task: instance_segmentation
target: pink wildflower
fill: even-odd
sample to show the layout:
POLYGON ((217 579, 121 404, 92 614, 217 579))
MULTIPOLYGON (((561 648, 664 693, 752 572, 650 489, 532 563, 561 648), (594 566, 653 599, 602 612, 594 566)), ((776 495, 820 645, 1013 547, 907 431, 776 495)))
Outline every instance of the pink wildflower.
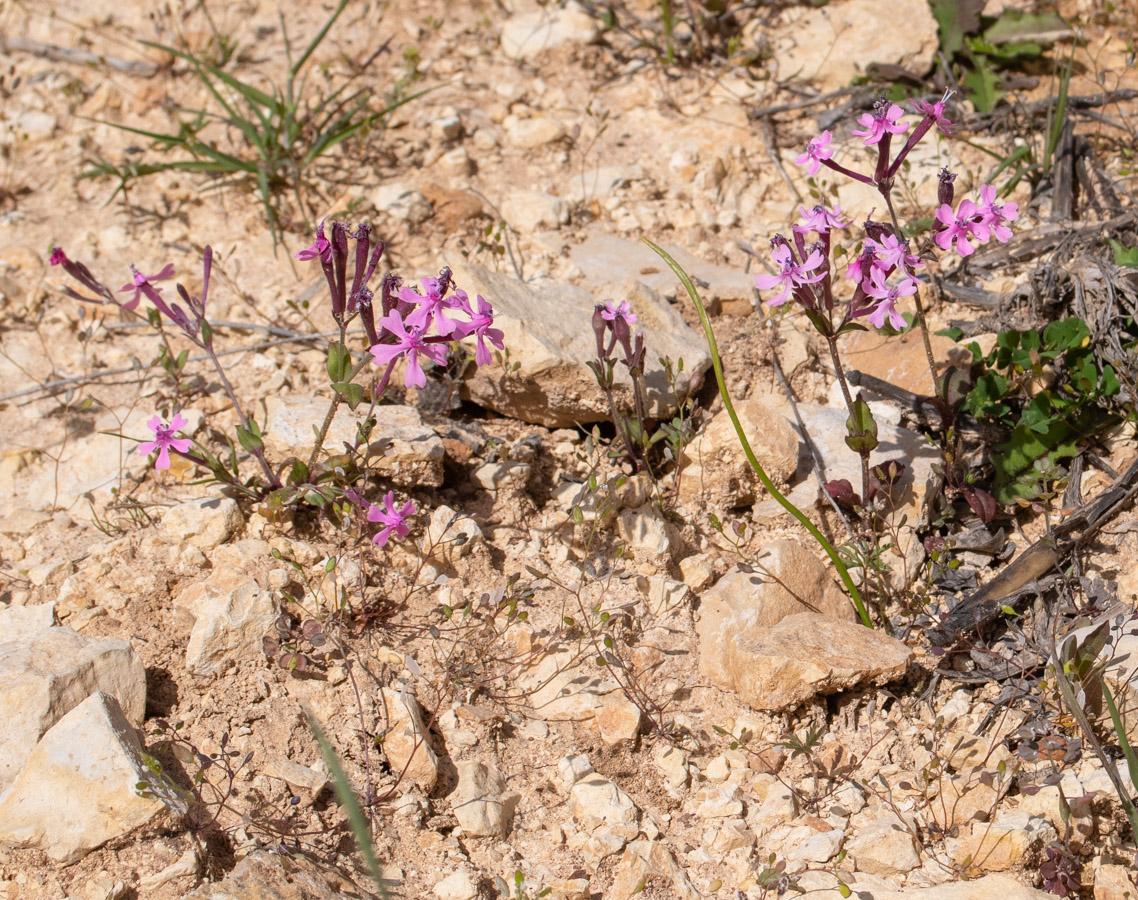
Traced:
POLYGON ((921 267, 920 258, 915 254, 909 253, 909 246, 907 241, 902 241, 893 234, 884 234, 876 249, 881 254, 874 264, 888 273, 897 268, 907 273, 912 269, 921 267))
POLYGON ((905 327, 906 321, 896 308, 898 298, 915 295, 917 288, 916 283, 911 279, 906 278, 892 284, 886 284, 886 274, 880 269, 874 269, 870 279, 870 285, 865 292, 879 301, 865 318, 876 328, 883 328, 887 317, 892 328, 899 330, 905 327))
POLYGON ((188 453, 192 442, 185 438, 174 438, 174 433, 185 427, 188 423, 186 419, 179 414, 175 414, 169 425, 165 425, 160 417, 156 415, 147 422, 147 426, 154 434, 154 440, 140 443, 138 448, 140 455, 148 456, 156 450, 160 451, 156 463, 156 468, 162 470, 168 470, 170 466, 169 449, 173 448, 177 453, 188 453))
POLYGON ((477 300, 477 310, 467 309, 471 317, 470 321, 459 326, 459 332, 458 336, 464 338, 472 335, 476 336, 477 342, 475 360, 478 366, 489 365, 492 361, 492 354, 485 344, 485 339, 500 350, 504 349, 503 332, 499 329, 491 327, 494 321, 492 306, 479 294, 477 300))
POLYGON ((412 288, 405 288, 399 291, 399 299, 417 307, 406 315, 407 325, 420 329, 425 333, 433 324, 438 334, 448 336, 454 333, 461 323, 444 315, 443 311, 448 308, 452 308, 452 301, 444 297, 440 285, 440 278, 422 278, 421 283, 425 292, 422 296, 412 288))
POLYGON ((393 310, 390 314, 382 318, 379 323, 380 327, 396 337, 396 342, 391 344, 378 344, 370 348, 370 352, 378 365, 387 364, 399 356, 405 356, 407 361, 405 380, 405 387, 417 386, 421 388, 426 385, 426 376, 420 361, 421 356, 439 365, 444 365, 446 361, 446 352, 444 347, 426 343, 422 330, 414 326, 406 327, 398 310, 393 310))
POLYGON ((294 254, 296 259, 304 261, 318 258, 324 263, 330 264, 332 260, 332 246, 324 233, 324 219, 318 226, 316 239, 313 245, 303 249, 294 254))
POLYGON ((829 159, 834 155, 834 150, 829 147, 833 135, 828 131, 823 131, 821 134, 810 140, 805 151, 795 159, 795 164, 801 166, 807 166, 807 175, 812 176, 818 172, 821 161, 829 159))
POLYGON ((373 537, 373 541, 380 547, 384 547, 393 532, 399 540, 408 535, 410 530, 406 523, 406 519, 417 511, 413 502, 409 501, 396 511, 393 491, 388 491, 383 498, 386 510, 374 505, 368 504, 367 521, 374 523, 382 523, 384 527, 373 537))
POLYGON ((960 204, 955 214, 949 205, 943 204, 936 210, 936 218, 941 228, 934 238, 937 245, 944 250, 949 250, 954 240, 956 241, 956 250, 963 258, 975 252, 975 245, 970 242, 971 237, 982 243, 989 238, 989 228, 982 220, 982 211, 970 200, 964 199, 960 204))
POLYGON ((1018 203, 997 203, 997 189, 992 185, 983 185, 980 189, 980 211, 984 224, 988 225, 993 236, 1002 243, 1006 243, 1012 236, 1012 231, 1004 223, 1018 218, 1018 203))
POLYGON ((129 301, 121 304, 122 308, 132 310, 136 308, 142 295, 144 286, 148 286, 156 293, 160 294, 162 290, 154 286, 154 282, 171 279, 175 272, 173 264, 168 264, 156 274, 148 276, 141 273, 132 265, 133 281, 121 287, 120 292, 129 292, 133 291, 133 295, 129 301))
POLYGON ((50 265, 54 266, 65 265, 69 261, 64 251, 59 247, 57 246, 52 249, 49 260, 50 265))
POLYGON ((761 290, 769 290, 781 284, 783 289, 776 297, 767 301, 769 306, 777 306, 785 303, 793 289, 801 285, 821 281, 825 276, 825 272, 817 271, 825 261, 819 249, 814 249, 801 265, 796 262, 791 247, 784 239, 780 241, 776 239, 772 243, 772 256, 781 269, 776 275, 761 274, 756 277, 756 287, 761 290))
POLYGON ((834 228, 846 228, 849 223, 842 218, 840 207, 836 204, 832 210, 827 210, 823 205, 816 205, 809 211, 804 207, 799 207, 803 217, 803 225, 794 225, 794 230, 802 235, 812 231, 820 235, 824 234, 834 228))
POLYGON ((608 321, 614 322, 619 318, 630 324, 638 321, 638 316, 632 313, 629 301, 623 301, 616 306, 611 302, 606 302, 600 312, 601 317, 608 321))
POLYGON ((904 114, 904 110, 897 104, 889 104, 886 108, 883 103, 881 108, 872 113, 864 113, 857 121, 866 129, 862 131, 853 130, 852 135, 860 137, 865 137, 864 144, 877 144, 886 133, 895 134, 901 134, 907 131, 909 127, 909 123, 900 123, 896 121, 904 114))
POLYGON ((943 134, 950 137, 952 124, 944 115, 946 102, 952 95, 953 91, 947 91, 941 100, 931 103, 923 99, 917 99, 912 102, 916 112, 930 119, 943 134))

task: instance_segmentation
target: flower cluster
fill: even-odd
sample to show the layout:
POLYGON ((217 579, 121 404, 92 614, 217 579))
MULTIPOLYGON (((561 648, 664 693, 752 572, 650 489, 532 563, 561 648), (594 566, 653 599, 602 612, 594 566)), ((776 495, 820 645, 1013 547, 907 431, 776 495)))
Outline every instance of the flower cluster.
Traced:
POLYGON ((301 260, 319 259, 329 285, 333 319, 343 327, 358 314, 368 337, 369 351, 377 365, 387 365, 377 393, 385 389, 396 359, 406 359, 405 386, 423 387, 427 383, 423 362, 445 365, 447 357, 445 342, 476 338, 475 361, 478 367, 492 363, 492 354, 486 342, 500 350, 504 348, 502 330, 493 327, 494 317, 492 306, 478 294, 473 303, 467 293, 455 286, 450 268, 444 268, 438 278, 423 278, 422 292, 403 286, 400 278, 390 272, 383 276, 380 292, 380 319, 375 318, 373 293, 368 286, 385 247, 381 240, 371 247, 371 227, 364 222, 356 226, 354 233, 347 223, 334 222, 327 238, 323 222, 319 223, 315 244, 294 254, 301 260), (355 267, 350 287, 346 277, 350 238, 355 240, 355 267))
POLYGON ((942 250, 949 250, 955 241, 955 249, 960 256, 965 257, 974 252, 976 243, 984 243, 993 237, 1001 243, 1006 243, 1013 233, 1006 223, 1018 219, 1018 203, 999 203, 994 185, 982 185, 979 194, 979 204, 969 199, 962 200, 954 213, 951 203, 942 203, 936 211, 935 242, 942 250))
MULTIPOLYGON (((770 242, 776 273, 757 275, 756 285, 760 291, 777 291, 766 302, 773 307, 792 298, 810 312, 815 326, 832 338, 860 317, 876 327, 904 328, 906 321, 897 307, 900 300, 918 293, 916 270, 922 267, 921 256, 936 247, 969 256, 978 244, 993 238, 1004 243, 1012 237, 1008 223, 1018 218, 1017 203, 1000 203, 994 185, 981 186, 978 201, 964 200, 953 210, 955 175, 944 169, 939 179, 937 208, 931 238, 915 253, 893 225, 867 220, 861 251, 846 268, 846 276, 856 287, 842 321, 835 323, 831 315, 821 316, 835 308, 829 262, 831 231, 849 227, 837 207, 831 210, 821 205, 802 210, 803 222, 793 227, 793 242, 778 234, 770 242)), ((813 138, 795 162, 814 176, 822 166, 878 188, 892 213, 890 194, 896 173, 908 153, 933 127, 950 136, 952 126, 944 112, 951 95, 949 91, 939 101, 915 100, 912 106, 921 117, 915 126, 903 120, 904 108, 883 98, 857 120, 860 127, 850 133, 877 148, 877 163, 873 175, 852 171, 834 160, 833 136, 828 130, 813 138), (908 133, 907 141, 894 158, 890 159, 891 138, 908 133)))

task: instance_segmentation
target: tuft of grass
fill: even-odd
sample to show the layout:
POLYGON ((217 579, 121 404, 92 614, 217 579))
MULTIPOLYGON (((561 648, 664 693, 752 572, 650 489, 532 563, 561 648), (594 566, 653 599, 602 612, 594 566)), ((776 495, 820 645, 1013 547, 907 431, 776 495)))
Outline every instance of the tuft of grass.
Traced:
MULTIPOLYGON (((223 70, 224 59, 213 65, 205 56, 148 41, 141 42, 188 63, 213 102, 210 107, 184 110, 177 132, 161 133, 109 122, 104 124, 152 140, 151 149, 163 154, 179 150, 183 156, 174 160, 114 163, 102 158, 81 174, 81 178, 112 177, 120 181, 112 199, 138 179, 165 171, 204 173, 220 183, 251 185, 259 194, 275 245, 281 244, 280 197, 290 190, 306 225, 311 225, 312 211, 303 194, 307 170, 322 156, 354 136, 367 133, 398 107, 423 95, 426 90, 408 95, 396 90, 378 112, 369 107, 375 91, 365 88, 351 90, 352 78, 326 96, 313 97, 304 67, 352 0, 342 0, 300 56, 295 58, 282 16, 281 23, 288 65, 282 84, 273 84, 269 93, 223 70), (238 131, 243 145, 226 151, 204 133, 210 125, 238 131)), ((363 69, 385 49, 385 43, 365 62, 363 69)))

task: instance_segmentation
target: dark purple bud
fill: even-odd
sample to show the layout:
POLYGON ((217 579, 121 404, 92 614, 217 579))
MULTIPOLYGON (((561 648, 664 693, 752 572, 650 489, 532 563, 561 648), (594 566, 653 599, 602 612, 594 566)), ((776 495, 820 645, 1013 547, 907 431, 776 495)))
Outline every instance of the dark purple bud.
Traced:
POLYGON ((449 267, 445 266, 440 271, 437 283, 438 291, 440 297, 445 297, 447 293, 453 286, 453 276, 452 271, 449 267))
POLYGON ((605 351, 604 338, 607 331, 607 322, 602 314, 604 307, 602 304, 595 304, 594 311, 591 321, 597 344, 597 355, 599 359, 606 359, 607 355, 605 351))
POLYGON ((332 225, 330 242, 332 250, 332 263, 334 275, 333 290, 333 317, 338 322, 342 321, 346 308, 346 296, 347 292, 346 275, 346 266, 348 254, 348 240, 349 228, 345 223, 337 222, 332 225))
POLYGON ((864 224, 864 228, 867 235, 873 240, 878 243, 882 242, 885 236, 895 234, 892 226, 886 223, 878 222, 873 221, 867 218, 864 224))
POLYGON ((646 351, 643 332, 638 332, 635 337, 634 342, 633 352, 630 357, 626 362, 630 375, 636 377, 643 375, 646 351))
POLYGON ((402 286, 402 279, 393 272, 388 272, 383 277, 381 289, 381 309, 383 317, 387 316, 400 305, 397 293, 402 286))
POLYGON ((939 176, 938 193, 938 203, 942 205, 947 205, 952 206, 954 197, 954 182, 957 176, 945 167, 941 171, 939 176))
POLYGON ((379 342, 375 326, 373 303, 373 292, 365 286, 360 288, 356 295, 356 301, 360 316, 368 338, 368 347, 374 346, 379 342))
POLYGON ((354 312, 358 301, 357 296, 360 290, 364 285, 370 247, 370 225, 361 222, 353 236, 356 241, 356 252, 352 286, 348 294, 348 313, 354 312))
POLYGON ((624 353, 626 361, 630 361, 633 357, 633 353, 631 341, 631 332, 629 324, 623 316, 618 315, 612 320, 612 325, 614 337, 617 343, 619 343, 624 353))

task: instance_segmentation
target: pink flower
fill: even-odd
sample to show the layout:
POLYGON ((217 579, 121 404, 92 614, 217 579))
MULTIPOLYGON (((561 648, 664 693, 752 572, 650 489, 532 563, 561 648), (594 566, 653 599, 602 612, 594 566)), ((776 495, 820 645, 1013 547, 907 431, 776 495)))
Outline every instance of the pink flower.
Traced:
POLYGON ((499 329, 491 327, 494 321, 492 306, 479 294, 477 300, 477 310, 468 310, 471 317, 469 322, 460 324, 458 337, 464 338, 473 335, 477 338, 475 361, 478 366, 489 365, 492 361, 492 354, 485 344, 487 339, 500 350, 504 349, 503 332, 499 329))
POLYGON ((159 453, 156 463, 156 468, 162 470, 168 470, 170 466, 169 448, 173 448, 178 453, 187 453, 191 446, 191 440, 184 438, 175 438, 173 434, 185 427, 189 423, 179 414, 175 414, 168 426, 164 424, 161 418, 157 415, 147 422, 147 426, 154 434, 154 440, 140 443, 138 448, 140 455, 148 456, 157 449, 159 453))
POLYGON ((980 189, 980 211, 982 220, 991 230, 992 235, 1001 243, 1005 243, 1012 237, 1012 231, 1004 223, 1018 218, 1018 203, 997 203, 997 189, 992 185, 983 185, 980 189))
POLYGON ((879 260, 877 254, 879 248, 876 242, 871 238, 865 238, 861 253, 848 264, 845 277, 856 284, 860 284, 866 271, 871 267, 875 268, 879 267, 879 260))
POLYGON ((373 541, 380 547, 384 547, 393 532, 399 540, 408 535, 410 530, 406 523, 406 519, 417 511, 413 502, 409 501, 403 505, 401 509, 396 510, 394 504, 394 495, 393 491, 388 491, 383 498, 386 510, 374 505, 368 504, 367 521, 374 523, 383 523, 384 527, 373 537, 373 541))
POLYGON ((405 326, 401 315, 396 309, 379 321, 380 327, 396 337, 396 342, 392 344, 378 344, 370 348, 370 352, 378 365, 387 364, 399 356, 405 356, 407 360, 407 368, 405 379, 405 387, 416 386, 422 388, 426 383, 426 376, 419 359, 421 355, 440 366, 446 364, 446 352, 444 347, 426 343, 422 330, 413 326, 409 327, 405 326))
POLYGON ((772 255, 781 270, 775 275, 761 274, 756 277, 756 287, 761 290, 769 290, 781 284, 783 289, 776 297, 767 301, 769 306, 777 306, 785 303, 793 289, 801 285, 821 281, 825 276, 824 272, 818 271, 824 260, 820 251, 814 248, 803 264, 796 263, 791 246, 784 240, 774 239, 772 243, 772 255))
POLYGON ((332 247, 324 233, 324 219, 318 226, 316 239, 313 245, 303 249, 294 254, 296 259, 304 261, 318 258, 324 263, 330 264, 332 260, 332 247))
POLYGON ((59 247, 57 246, 52 249, 49 260, 50 265, 53 266, 65 265, 69 261, 64 251, 59 247))
POLYGON ((914 110, 923 116, 930 118, 941 132, 947 136, 951 135, 952 124, 944 115, 945 105, 954 92, 947 91, 941 100, 931 103, 923 99, 917 99, 913 101, 914 110))
POLYGON ((970 241, 971 237, 982 243, 989 238, 989 227, 981 221, 982 211, 970 199, 962 200, 955 214, 949 205, 943 204, 936 210, 936 218, 940 225, 940 229, 935 237, 935 241, 942 250, 950 249, 952 242, 956 240, 956 250, 963 258, 975 252, 975 247, 970 241))
POLYGON ((606 302, 601 310, 600 314, 603 319, 614 322, 619 318, 630 324, 638 321, 638 316, 632 313, 629 301, 622 301, 619 305, 615 305, 611 302, 606 302))
POLYGON ((849 223, 842 219, 840 207, 836 204, 832 210, 827 210, 823 205, 816 205, 809 211, 804 207, 800 207, 803 218, 803 224, 794 226, 794 231, 804 234, 812 231, 820 235, 827 233, 830 229, 847 227, 849 223))
POLYGON ((886 107, 881 103, 879 109, 873 113, 864 113, 857 121, 866 129, 862 131, 851 131, 854 136, 865 137, 864 144, 877 144, 886 133, 895 134, 901 134, 907 131, 909 127, 909 123, 898 123, 897 120, 904 114, 904 110, 897 104, 890 104, 886 107))
POLYGON ((909 252, 909 246, 907 241, 902 242, 899 238, 892 234, 885 234, 876 248, 879 255, 874 264, 888 273, 897 268, 901 268, 906 273, 922 265, 918 256, 909 252))
POLYGON ((870 278, 870 285, 865 292, 879 301, 865 318, 876 328, 883 328, 887 317, 891 326, 898 331, 908 324, 896 308, 896 302, 902 297, 915 295, 917 289, 916 282, 907 278, 893 284, 886 284, 886 274, 880 269, 875 268, 870 278))
POLYGON ((812 176, 818 172, 821 161, 829 159, 834 155, 834 150, 829 147, 832 137, 830 131, 823 131, 821 134, 810 140, 805 151, 795 159, 795 164, 801 166, 807 166, 807 175, 812 176))
POLYGON ((125 309, 132 310, 136 308, 142 295, 144 286, 148 286, 156 293, 161 294, 161 289, 154 287, 154 282, 172 278, 175 270, 173 264, 167 264, 163 269, 154 275, 146 276, 132 266, 133 281, 123 286, 119 292, 128 292, 133 291, 133 295, 130 300, 120 305, 125 309))
POLYGON ((417 307, 407 314, 407 324, 426 332, 433 324, 438 334, 445 336, 451 335, 461 323, 456 320, 443 315, 443 309, 454 308, 455 302, 460 306, 466 294, 452 302, 445 299, 440 289, 439 278, 422 278, 421 283, 426 295, 421 295, 412 288, 404 288, 399 293, 399 299, 417 307))

